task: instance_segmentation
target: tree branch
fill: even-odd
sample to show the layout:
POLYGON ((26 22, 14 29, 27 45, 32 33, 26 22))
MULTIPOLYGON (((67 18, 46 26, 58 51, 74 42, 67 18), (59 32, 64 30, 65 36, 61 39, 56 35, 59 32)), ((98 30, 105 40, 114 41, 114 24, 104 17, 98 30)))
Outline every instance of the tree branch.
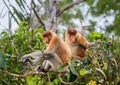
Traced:
POLYGON ((41 3, 39 4, 43 6, 47 14, 48 14, 48 9, 47 8, 41 0, 38 0, 39 3, 41 3))
POLYGON ((57 35, 58 31, 58 27, 57 23, 58 21, 56 15, 57 15, 58 7, 59 0, 48 0, 49 10, 48 8, 49 16, 48 20, 49 22, 49 30, 50 30, 56 33, 57 35))
POLYGON ((24 74, 22 74, 12 73, 6 70, 2 70, 3 72, 8 74, 12 76, 24 78, 30 75, 34 74, 38 75, 39 74, 45 75, 46 74, 42 72, 38 72, 34 70, 26 73, 24 74))
POLYGON ((59 73, 58 76, 59 80, 64 84, 66 84, 64 85, 70 84, 70 85, 76 82, 80 79, 80 76, 77 76, 77 77, 74 81, 70 82, 72 81, 68 82, 64 81, 61 76, 61 73, 59 73))
POLYGON ((84 1, 86 0, 77 0, 67 5, 60 10, 59 9, 59 13, 58 11, 56 16, 59 17, 62 13, 70 8, 71 8, 76 5, 83 2, 84 1))
POLYGON ((31 71, 27 73, 22 75, 23 74, 18 74, 12 73, 6 70, 1 70, 4 72, 12 76, 25 78, 26 77, 32 74, 35 74, 33 73, 35 72, 31 71))
POLYGON ((32 0, 33 8, 32 6, 33 11, 35 14, 39 22, 43 27, 44 30, 46 30, 45 25, 41 19, 38 15, 36 11, 35 10, 36 5, 35 4, 33 0, 32 0))

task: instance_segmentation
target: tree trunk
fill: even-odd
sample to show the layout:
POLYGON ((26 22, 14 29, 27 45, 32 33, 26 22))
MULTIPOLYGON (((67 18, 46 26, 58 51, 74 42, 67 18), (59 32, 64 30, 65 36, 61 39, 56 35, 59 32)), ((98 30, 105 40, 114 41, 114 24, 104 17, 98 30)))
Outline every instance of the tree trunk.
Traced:
POLYGON ((49 25, 49 29, 47 30, 55 31, 53 32, 58 33, 58 27, 57 22, 58 18, 57 20, 58 17, 56 16, 58 9, 58 2, 60 1, 56 0, 49 0, 49 19, 48 17, 49 25))

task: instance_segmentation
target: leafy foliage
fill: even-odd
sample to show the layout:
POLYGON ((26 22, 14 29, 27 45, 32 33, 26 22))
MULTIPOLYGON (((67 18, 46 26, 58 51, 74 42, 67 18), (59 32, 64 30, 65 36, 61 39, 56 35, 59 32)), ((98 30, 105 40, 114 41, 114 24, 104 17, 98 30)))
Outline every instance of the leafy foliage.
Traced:
POLYGON ((1 54, 0 52, 0 69, 5 68, 6 62, 5 57, 2 52, 1 54))
MULTIPOLYGON (((89 34, 89 36, 91 40, 100 39, 102 40, 102 43, 100 47, 98 48, 99 47, 90 48, 88 51, 88 56, 84 57, 82 62, 72 59, 71 63, 70 64, 70 69, 71 73, 68 75, 63 77, 63 80, 68 81, 73 81, 76 76, 81 76, 81 78, 75 84, 74 82, 75 85, 80 84, 87 84, 89 85, 91 83, 98 84, 102 84, 106 82, 106 83, 110 84, 114 83, 113 84, 117 83, 115 81, 116 79, 118 83, 119 81, 119 75, 120 70, 118 69, 120 64, 119 59, 120 51, 119 53, 119 48, 116 49, 117 43, 118 41, 114 40, 114 42, 112 45, 108 42, 112 40, 109 38, 107 38, 102 34, 98 32, 93 32, 89 34), (104 79, 104 75, 97 72, 96 68, 98 68, 98 67, 104 72, 107 77, 107 83, 104 79), (118 75, 115 74, 117 73, 118 75)), ((16 73, 24 73, 23 69, 26 66, 19 62, 20 57, 25 54, 28 53, 39 50, 44 50, 46 46, 45 45, 43 42, 41 35, 41 34, 43 31, 43 29, 42 28, 32 29, 28 29, 27 22, 24 21, 19 24, 20 28, 17 30, 16 30, 14 34, 10 34, 6 31, 3 32, 2 31, 0 40, 1 39, 0 44, 1 42, 0 51, 3 53, 0 53, 0 60, 3 62, 0 62, 2 64, 0 67, 6 69, 7 69, 11 72, 16 73)), ((0 72, 2 74, 1 76, 1 80, 0 80, 2 84, 10 84, 12 81, 12 84, 24 84, 26 83, 36 85, 40 84, 42 85, 44 84, 49 85, 50 83, 54 85, 59 84, 61 84, 60 80, 58 78, 57 73, 53 72, 49 72, 49 77, 47 75, 43 76, 35 75, 31 75, 25 78, 21 78, 13 77, 1 71, 0 72), (50 78, 50 81, 47 79, 50 78)), ((65 63, 62 65, 61 65, 60 69, 64 67, 67 64, 65 63)))
MULTIPOLYGON (((105 21, 103 25, 105 25, 105 28, 106 32, 110 33, 114 32, 115 34, 119 36, 120 34, 120 33, 118 33, 120 30, 119 25, 120 27, 120 24, 117 24, 120 22, 120 18, 118 17, 120 17, 120 13, 119 9, 120 5, 119 7, 120 1, 120 0, 105 0, 104 2, 101 0, 94 0, 96 1, 91 0, 87 0, 87 4, 88 4, 90 8, 89 11, 92 15, 93 16, 97 17, 102 16, 104 16, 101 18, 106 18, 109 17, 106 21, 105 19, 105 21), (110 20, 111 18, 108 16, 112 16, 114 18, 113 22, 109 25, 108 24, 109 21, 112 21, 110 20)), ((93 19, 92 21, 94 21, 93 19)))
MULTIPOLYGON (((103 41, 100 47, 95 47, 88 49, 88 55, 84 57, 82 62, 72 59, 70 66, 70 72, 67 76, 63 75, 63 80, 69 82, 73 81, 76 77, 76 75, 80 77, 78 81, 73 84, 74 85, 103 85, 103 83, 107 83, 105 84, 110 85, 120 84, 120 41, 119 37, 115 36, 115 38, 112 44, 109 41, 111 40, 109 36, 110 36, 110 33, 114 33, 119 36, 120 26, 119 21, 120 23, 120 15, 119 8, 120 0, 104 0, 106 1, 98 0, 86 0, 86 3, 77 6, 65 11, 61 16, 58 23, 63 25, 67 27, 71 26, 76 27, 75 22, 74 24, 75 19, 86 19, 86 15, 87 15, 91 14, 93 17, 97 17, 102 16, 102 18, 104 18, 111 15, 115 17, 113 23, 109 25, 105 25, 105 29, 104 32, 109 34, 106 36, 106 34, 98 32, 91 32, 91 31, 95 31, 95 27, 97 24, 95 20, 93 19, 89 21, 90 23, 90 27, 88 27, 88 31, 90 31, 90 34, 88 36, 91 41, 99 39, 103 41), (84 10, 80 10, 80 7, 86 5, 87 2, 88 9, 87 14, 83 16, 84 10), (105 74, 107 78, 107 80, 104 79, 104 75, 99 73, 96 69, 97 68, 98 68, 102 70, 105 74)), ((3 1, 5 5, 8 9, 11 16, 9 20, 10 20, 14 19, 17 24, 18 24, 19 28, 12 34, 8 31, 3 31, 0 36, 0 84, 5 85, 28 85, 51 85, 49 84, 56 85, 63 85, 58 78, 57 73, 55 72, 49 72, 48 75, 31 75, 25 78, 16 77, 12 76, 9 75, 4 72, 4 69, 6 69, 13 73, 17 73, 21 74, 25 73, 23 68, 27 66, 26 65, 19 62, 20 57, 25 54, 35 51, 39 50, 43 50, 47 47, 46 46, 43 42, 41 35, 43 31, 42 27, 39 25, 38 27, 38 19, 37 21, 34 14, 30 12, 31 10, 25 0, 15 0, 16 5, 17 4, 18 8, 13 5, 10 0, 3 0, 3 1), (35 26, 30 26, 33 25, 35 26)), ((60 0, 59 8, 60 7, 61 8, 67 4, 77 0, 60 0)), ((46 13, 47 15, 47 13, 40 12, 41 15, 40 18, 46 21, 46 13)), ((42 9, 43 11, 43 7, 40 6, 37 11, 38 14, 42 9)), ((42 2, 47 6, 48 5, 47 0, 44 1, 46 2, 42 2)), ((61 69, 67 64, 62 64, 60 68, 61 69)), ((8 24, 12 25, 11 20, 8 24)))
MULTIPOLYGON (((19 62, 20 57, 25 54, 28 53, 29 53, 36 50, 44 50, 46 46, 45 45, 43 42, 41 34, 43 31, 43 29, 42 28, 34 29, 29 29, 27 28, 28 26, 27 22, 21 22, 19 26, 21 27, 19 29, 15 31, 15 33, 11 35, 12 34, 10 34, 6 31, 2 32, 1 35, 2 37, 0 39, 1 46, 0 47, 0 51, 3 53, 0 53, 0 66, 1 68, 5 68, 6 65, 6 69, 10 69, 8 70, 14 73, 15 72, 21 73, 24 65, 19 62)), ((11 84, 15 84, 18 80, 19 82, 16 84, 22 83, 23 79, 17 78, 13 78, 15 77, 10 78, 11 76, 4 74, 3 73, 2 78, 0 81, 7 80, 1 83, 3 84, 7 83, 8 85, 11 81, 13 83, 11 84), (11 79, 10 81, 8 80, 11 79)))
POLYGON ((88 33, 90 34, 88 35, 90 39, 102 39, 103 38, 103 34, 102 34, 99 32, 90 32, 92 33, 88 33))

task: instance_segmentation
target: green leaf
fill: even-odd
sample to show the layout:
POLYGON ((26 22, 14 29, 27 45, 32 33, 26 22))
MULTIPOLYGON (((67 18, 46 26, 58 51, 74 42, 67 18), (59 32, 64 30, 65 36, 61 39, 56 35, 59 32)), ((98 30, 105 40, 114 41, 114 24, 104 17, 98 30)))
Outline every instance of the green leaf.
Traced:
POLYGON ((6 62, 5 55, 4 54, 0 52, 0 69, 3 68, 7 67, 6 66, 6 62))
POLYGON ((79 73, 82 77, 83 76, 87 74, 88 73, 86 69, 84 69, 84 68, 80 70, 79 73))
POLYGON ((72 64, 71 66, 70 64, 70 69, 72 73, 78 76, 79 75, 77 71, 72 64))
POLYGON ((36 81, 36 76, 29 76, 27 77, 28 85, 36 85, 35 79, 36 81))
POLYGON ((89 32, 89 36, 88 34, 89 38, 94 39, 99 39, 103 38, 103 34, 102 34, 99 32, 91 32, 90 34, 89 32))
POLYGON ((64 67, 68 65, 68 63, 63 63, 58 67, 60 68, 58 68, 60 72, 61 72, 64 67))
POLYGON ((59 84, 59 80, 58 79, 54 79, 54 82, 53 80, 52 85, 58 85, 59 84))
POLYGON ((19 28, 23 29, 24 31, 27 27, 28 29, 28 22, 23 21, 19 23, 19 28))

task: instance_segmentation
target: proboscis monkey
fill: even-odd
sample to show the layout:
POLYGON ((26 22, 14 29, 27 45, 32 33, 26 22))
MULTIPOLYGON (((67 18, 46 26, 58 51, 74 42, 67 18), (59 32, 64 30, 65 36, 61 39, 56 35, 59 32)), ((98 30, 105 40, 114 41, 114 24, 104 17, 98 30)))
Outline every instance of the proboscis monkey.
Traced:
MULTIPOLYGON (((38 66, 37 70, 39 71, 48 72, 50 69, 54 71, 58 71, 59 73, 58 67, 59 69, 59 66, 63 63, 68 63, 68 65, 70 61, 72 56, 71 51, 69 47, 58 35, 53 32, 49 31, 46 31, 42 33, 42 36, 44 41, 47 45, 47 49, 43 51, 34 52, 29 54, 27 54, 23 56, 22 55, 21 61, 24 62, 28 61, 32 64, 30 65, 35 65, 39 63, 42 63, 42 65, 38 66), (32 58, 31 57, 36 59, 34 61, 29 59, 30 58, 32 58)), ((68 71, 68 66, 65 66, 62 71, 68 71)))
MULTIPOLYGON (((69 63, 71 59, 72 55, 71 57, 71 51, 68 45, 57 35, 53 32, 49 31, 46 31, 42 33, 42 35, 44 42, 48 45, 46 50, 48 50, 53 52, 58 56, 55 58, 51 58, 46 61, 51 65, 49 66, 51 66, 53 71, 57 71, 59 66, 63 63, 69 63)), ((65 69, 66 71, 66 68, 65 69)))
POLYGON ((86 55, 87 48, 88 48, 93 45, 95 45, 95 42, 89 43, 91 42, 87 42, 89 41, 81 34, 75 29, 68 29, 65 34, 65 43, 68 44, 71 50, 72 54, 72 56, 80 60, 81 62, 82 58, 86 55))

